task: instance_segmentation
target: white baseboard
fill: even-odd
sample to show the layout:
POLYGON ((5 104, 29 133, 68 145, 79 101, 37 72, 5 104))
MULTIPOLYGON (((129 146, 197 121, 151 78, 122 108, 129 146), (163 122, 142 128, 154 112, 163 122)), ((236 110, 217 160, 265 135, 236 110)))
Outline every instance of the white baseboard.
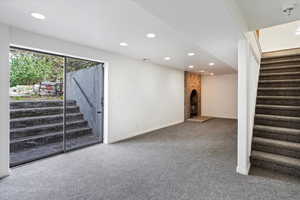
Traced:
POLYGON ((176 125, 182 123, 184 123, 184 120, 180 120, 180 121, 170 123, 166 125, 161 126, 154 128, 148 129, 138 133, 136 133, 129 137, 117 139, 112 141, 106 142, 104 143, 107 144, 111 144, 119 142, 132 138, 142 135, 155 131, 161 129, 176 125))
POLYGON ((248 167, 243 167, 237 166, 237 170, 236 168, 237 173, 244 175, 249 175, 249 171, 250 171, 251 164, 249 163, 248 167))
POLYGON ((202 116, 214 118, 221 119, 230 119, 237 120, 237 117, 222 116, 212 115, 207 115, 203 114, 202 116))
POLYGON ((8 174, 0 175, 0 179, 3 179, 9 176, 11 172, 11 170, 9 168, 8 174))

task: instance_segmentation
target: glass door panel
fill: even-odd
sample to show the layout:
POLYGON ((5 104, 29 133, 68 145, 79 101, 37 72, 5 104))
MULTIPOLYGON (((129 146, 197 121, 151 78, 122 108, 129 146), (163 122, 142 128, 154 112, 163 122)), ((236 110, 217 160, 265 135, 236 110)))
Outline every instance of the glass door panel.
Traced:
POLYGON ((10 78, 10 160, 10 166, 14 166, 60 153, 64 151, 63 146, 63 123, 64 101, 63 88, 64 66, 64 57, 30 50, 11 47, 10 52, 10 63, 11 67, 10 78))
POLYGON ((65 108, 65 119, 64 121, 65 125, 64 129, 65 135, 65 148, 67 151, 102 142, 102 128, 103 108, 102 104, 103 100, 103 65, 102 63, 74 58, 66 57, 65 64, 65 104, 67 105, 65 108))

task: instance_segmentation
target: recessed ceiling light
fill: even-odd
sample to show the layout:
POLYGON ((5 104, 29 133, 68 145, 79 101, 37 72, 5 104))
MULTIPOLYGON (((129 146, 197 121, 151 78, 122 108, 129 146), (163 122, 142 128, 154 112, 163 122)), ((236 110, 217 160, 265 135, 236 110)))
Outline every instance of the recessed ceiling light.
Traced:
POLYGON ((212 62, 208 64, 210 65, 208 66, 214 66, 216 64, 212 62))
POLYGON ((186 55, 190 56, 194 56, 196 54, 191 52, 186 55))
POLYGON ((210 73, 211 76, 215 75, 213 74, 215 73, 210 73))
POLYGON ((31 16, 37 19, 44 20, 45 18, 45 16, 39 13, 31 13, 31 16))
POLYGON ((188 68, 193 69, 194 67, 195 66, 192 65, 188 66, 188 68))
POLYGON ((202 73, 206 72, 203 70, 198 71, 201 73, 202 73))
POLYGON ((165 57, 164 60, 168 60, 167 61, 171 60, 171 57, 165 57))
POLYGON ((121 46, 125 47, 129 45, 125 42, 121 42, 120 45, 121 46))
POLYGON ((145 36, 148 38, 155 38, 156 36, 157 35, 153 33, 149 33, 145 36))

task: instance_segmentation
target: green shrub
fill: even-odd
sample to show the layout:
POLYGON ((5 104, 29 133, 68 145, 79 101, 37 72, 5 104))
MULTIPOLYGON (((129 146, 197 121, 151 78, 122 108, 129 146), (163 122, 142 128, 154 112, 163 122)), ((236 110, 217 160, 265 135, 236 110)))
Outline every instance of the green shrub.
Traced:
POLYGON ((57 75, 63 74, 62 73, 62 68, 61 70, 57 70, 54 63, 50 60, 42 57, 38 57, 33 55, 27 55, 22 54, 15 56, 11 57, 10 64, 11 62, 10 84, 11 88, 17 85, 31 85, 44 81, 56 81, 57 79, 57 75))

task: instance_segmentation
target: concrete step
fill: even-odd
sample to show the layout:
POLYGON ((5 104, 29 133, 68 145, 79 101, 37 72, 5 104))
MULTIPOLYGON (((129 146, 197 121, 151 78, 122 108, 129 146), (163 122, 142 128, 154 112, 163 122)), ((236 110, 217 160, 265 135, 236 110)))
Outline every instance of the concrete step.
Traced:
POLYGON ((296 65, 290 65, 284 66, 280 66, 262 67, 260 68, 260 72, 265 73, 269 73, 286 72, 299 72, 300 70, 300 65, 298 64, 296 65))
POLYGON ((259 87, 300 87, 300 79, 287 79, 283 80, 260 80, 258 86, 259 87))
POLYGON ((300 97, 298 96, 257 96, 257 104, 274 105, 278 105, 295 106, 300 106, 300 97))
POLYGON ((273 105, 257 104, 256 107, 256 114, 276 115, 284 116, 299 117, 300 117, 300 106, 289 106, 277 105, 273 105))
POLYGON ((300 130, 298 129, 294 129, 278 127, 262 125, 255 125, 253 129, 253 136, 256 137, 260 137, 274 139, 286 141, 295 142, 300 142, 300 130))
MULTIPOLYGON (((24 128, 20 128, 12 129, 10 131, 10 138, 13 139, 24 138, 34 136, 42 136, 47 134, 47 133, 63 131, 63 122, 59 122, 61 123, 42 125, 24 128)), ((78 121, 67 122, 66 127, 67 130, 72 129, 80 128, 89 126, 88 125, 88 122, 85 120, 82 120, 78 121)))
POLYGON ((275 115, 271 115, 257 114, 255 115, 255 119, 254 121, 255 125, 264 125, 269 126, 280 127, 296 129, 300 129, 300 117, 281 116, 275 115))
POLYGON ((259 86, 257 95, 262 96, 300 96, 300 87, 265 87, 260 87, 259 86))
MULTIPOLYGON (((33 161, 39 159, 50 156, 65 152, 64 151, 63 149, 62 138, 57 142, 43 145, 35 146, 33 147, 35 148, 28 148, 21 150, 23 151, 11 152, 10 155, 10 167, 12 167, 33 161), (26 160, 23 159, 26 158, 26 160)), ((69 151, 100 143, 102 140, 98 137, 93 134, 88 134, 86 135, 81 135, 83 136, 73 138, 66 141, 66 150, 69 151)))
POLYGON ((294 176, 300 176, 300 159, 293 158, 285 156, 268 153, 263 152, 259 151, 252 151, 251 156, 251 165, 254 166, 272 170, 278 172, 288 174, 294 176))
MULTIPOLYGON (((23 109, 25 108, 19 109, 14 109, 10 111, 10 117, 11 119, 29 117, 40 116, 44 116, 62 114, 63 112, 63 107, 43 107, 41 108, 29 108, 23 109)), ((68 106, 67 109, 67 113, 76 113, 80 112, 79 106, 68 106)))
MULTIPOLYGON (((64 105, 64 101, 62 100, 34 100, 30 101, 14 101, 10 102, 10 109, 15 109, 30 108, 34 108, 51 107, 61 107, 64 105)), ((68 100, 67 103, 68 106, 74 106, 76 105, 76 101, 74 100, 68 100)))
POLYGON ((274 139, 258 137, 253 137, 252 148, 253 150, 258 151, 270 153, 280 155, 296 158, 300 158, 300 143, 291 142, 287 141, 283 141, 274 139))
POLYGON ((300 79, 300 72, 281 72, 273 73, 269 73, 263 72, 265 73, 260 73, 259 80, 277 80, 294 79, 300 79))
MULTIPOLYGON (((18 118, 12 119, 10 121, 10 129, 23 128, 35 126, 51 124, 59 123, 63 122, 64 117, 63 113, 58 115, 41 116, 33 117, 18 118)), ((66 120, 69 121, 76 121, 83 120, 84 118, 82 113, 74 113, 72 114, 67 114, 66 116, 66 120)))
MULTIPOLYGON (((11 139, 10 145, 10 149, 12 153, 20 152, 29 150, 33 150, 37 147, 54 143, 60 143, 62 146, 63 138, 63 133, 64 132, 61 131, 57 132, 53 132, 41 135, 29 136, 17 139, 11 139)), ((87 127, 81 127, 83 128, 79 128, 68 130, 66 133, 66 139, 67 141, 71 141, 72 139, 88 135, 92 135, 92 129, 87 127)))

